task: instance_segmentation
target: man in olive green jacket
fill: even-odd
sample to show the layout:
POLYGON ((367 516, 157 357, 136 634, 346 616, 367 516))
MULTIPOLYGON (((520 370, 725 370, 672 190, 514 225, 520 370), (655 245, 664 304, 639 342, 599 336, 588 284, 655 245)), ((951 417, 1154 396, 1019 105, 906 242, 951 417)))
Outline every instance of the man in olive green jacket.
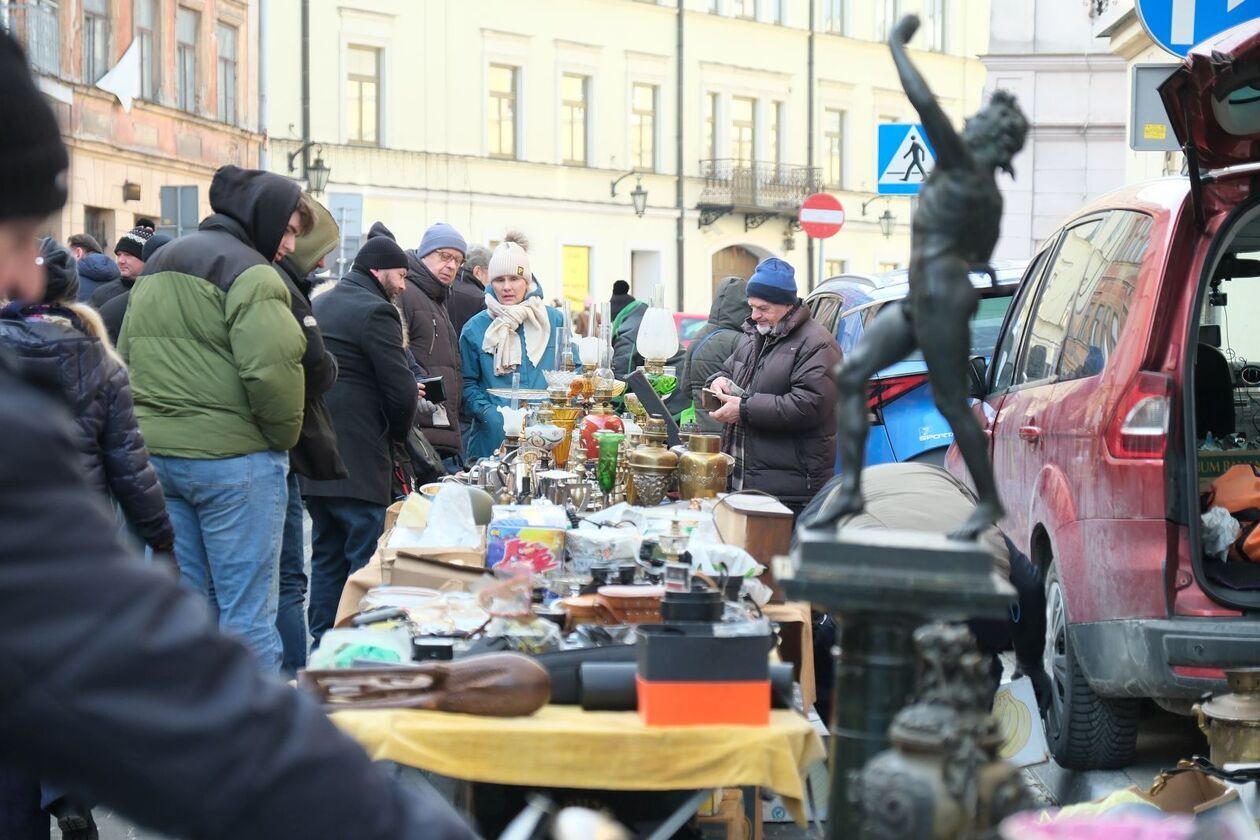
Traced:
POLYGON ((165 493, 176 533, 175 551, 184 584, 213 598, 222 629, 241 637, 266 669, 279 669, 282 649, 276 627, 277 600, 275 584, 287 501, 288 450, 297 442, 303 419, 304 377, 301 361, 307 340, 290 310, 290 295, 274 263, 293 251, 296 237, 309 231, 314 218, 296 183, 272 173, 225 166, 214 175, 209 195, 212 211, 196 232, 167 244, 153 258, 134 286, 118 347, 130 369, 137 417, 165 493))

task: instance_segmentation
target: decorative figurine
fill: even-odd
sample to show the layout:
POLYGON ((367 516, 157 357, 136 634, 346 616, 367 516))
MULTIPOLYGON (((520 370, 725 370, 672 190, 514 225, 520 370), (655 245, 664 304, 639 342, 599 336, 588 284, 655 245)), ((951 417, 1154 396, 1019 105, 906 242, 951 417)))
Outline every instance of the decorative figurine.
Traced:
POLYGON ((973 515, 951 537, 969 540, 1003 516, 983 433, 967 404, 970 343, 969 319, 976 312, 979 296, 968 275, 972 270, 993 271, 987 266, 999 235, 1002 200, 995 178, 997 169, 1013 174, 1010 163, 1023 144, 1029 125, 1011 93, 996 90, 989 103, 967 121, 961 136, 956 133, 926 83, 906 54, 905 45, 920 26, 917 16, 901 17, 889 43, 905 92, 918 113, 938 159, 922 186, 913 218, 908 297, 875 318, 852 353, 833 371, 838 387, 838 441, 843 478, 810 526, 831 525, 843 516, 863 510, 860 480, 868 431, 867 382, 872 375, 917 349, 922 351, 937 406, 950 425, 980 499, 973 515))

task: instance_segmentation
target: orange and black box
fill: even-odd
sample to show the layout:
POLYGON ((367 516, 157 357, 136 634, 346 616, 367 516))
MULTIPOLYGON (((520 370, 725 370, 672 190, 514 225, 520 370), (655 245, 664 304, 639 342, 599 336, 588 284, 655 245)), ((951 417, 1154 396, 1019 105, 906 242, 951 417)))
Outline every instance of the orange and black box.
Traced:
POLYGON ((638 629, 637 697, 639 715, 647 725, 658 726, 717 725, 769 725, 771 694, 769 674, 769 652, 773 637, 766 635, 717 635, 713 623, 641 625, 638 629))

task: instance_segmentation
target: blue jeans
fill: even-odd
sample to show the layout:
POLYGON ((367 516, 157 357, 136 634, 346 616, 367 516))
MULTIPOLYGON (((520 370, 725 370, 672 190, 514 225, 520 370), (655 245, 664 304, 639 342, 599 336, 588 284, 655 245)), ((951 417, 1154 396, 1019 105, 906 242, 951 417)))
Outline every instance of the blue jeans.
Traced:
POLYGON ((220 628, 242 640, 253 651, 264 670, 277 671, 281 663, 281 643, 276 627, 278 592, 278 565, 286 510, 288 452, 265 451, 231 458, 206 460, 151 456, 166 496, 168 510, 176 531, 175 550, 183 585, 213 599, 212 607, 217 607, 220 628))
POLYGON ((311 591, 308 616, 313 645, 318 646, 323 634, 333 625, 344 586, 349 575, 368 564, 383 531, 386 506, 350 498, 309 496, 305 501, 312 521, 311 591))
POLYGON ((282 671, 291 677, 307 663, 307 635, 305 603, 308 582, 305 570, 304 513, 297 473, 290 472, 288 478, 288 496, 279 566, 279 587, 277 619, 276 624, 283 648, 282 671))

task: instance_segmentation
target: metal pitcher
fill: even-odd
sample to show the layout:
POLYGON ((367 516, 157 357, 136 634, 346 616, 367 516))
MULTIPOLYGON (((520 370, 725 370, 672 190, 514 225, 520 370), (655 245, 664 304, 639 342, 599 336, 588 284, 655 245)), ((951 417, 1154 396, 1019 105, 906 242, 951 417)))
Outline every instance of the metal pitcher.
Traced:
POLYGON ((1211 761, 1219 767, 1229 763, 1247 763, 1260 762, 1260 667, 1225 670, 1230 692, 1193 706, 1193 712, 1197 719, 1199 727, 1209 741, 1211 761))

